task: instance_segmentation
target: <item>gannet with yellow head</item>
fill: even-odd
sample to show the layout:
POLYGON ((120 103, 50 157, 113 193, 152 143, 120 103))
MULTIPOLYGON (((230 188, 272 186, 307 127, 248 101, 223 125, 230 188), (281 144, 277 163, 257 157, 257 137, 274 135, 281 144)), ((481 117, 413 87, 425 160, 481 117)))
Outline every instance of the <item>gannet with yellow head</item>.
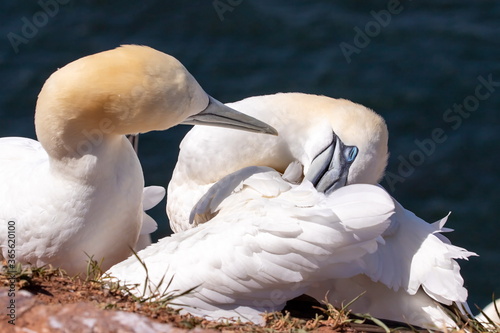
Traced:
POLYGON ((253 97, 231 104, 249 115, 259 115, 279 127, 279 137, 263 136, 254 138, 224 130, 219 134, 213 131, 195 127, 188 133, 182 143, 177 163, 168 189, 167 212, 169 216, 171 228, 176 232, 190 228, 198 223, 188 224, 190 213, 203 194, 214 184, 227 175, 248 166, 268 166, 282 173, 294 161, 300 162, 306 178, 324 191, 333 190, 345 185, 358 183, 375 184, 382 178, 387 163, 388 153, 388 131, 383 118, 364 106, 342 99, 334 99, 324 96, 310 95, 298 93, 281 94, 253 97), (325 188, 329 182, 332 188, 325 188))
POLYGON ((181 123, 200 123, 274 134, 275 130, 263 123, 233 110, 207 95, 187 70, 174 57, 145 46, 128 45, 99 53, 76 60, 53 73, 45 83, 39 95, 36 107, 35 124, 38 141, 25 138, 9 137, 0 139, 0 233, 1 257, 11 263, 29 263, 39 266, 48 264, 63 268, 70 275, 85 273, 89 257, 101 263, 105 269, 127 257, 136 243, 142 226, 143 214, 142 206, 144 182, 140 163, 125 134, 167 129, 181 123))
POLYGON ((147 273, 135 256, 112 267, 107 273, 125 284, 140 284, 136 291, 146 290, 145 297, 166 292, 183 292, 199 285, 198 289, 175 300, 186 310, 212 318, 233 317, 262 322, 261 313, 281 309, 287 300, 303 293, 326 276, 344 277, 358 274, 361 269, 357 262, 365 255, 376 250, 381 232, 387 228, 394 210, 392 199, 381 189, 372 185, 342 186, 348 183, 374 183, 381 177, 387 161, 387 129, 382 118, 369 109, 348 101, 301 94, 281 94, 248 99, 232 104, 247 113, 265 113, 266 119, 284 131, 269 140, 263 136, 256 139, 223 130, 221 134, 201 130, 197 126, 183 139, 179 158, 169 190, 168 204, 172 226, 181 232, 165 238, 137 254, 149 269, 147 273), (324 185, 326 194, 313 186, 324 185), (341 138, 335 133, 350 133, 341 138), (331 192, 336 183, 339 188, 331 192), (146 274, 149 282, 144 286, 146 274), (280 296, 274 299, 276 291, 280 296), (170 281, 161 285, 160 281, 170 281))
POLYGON ((465 258, 474 254, 450 244, 442 235, 446 218, 434 224, 428 224, 405 209, 376 184, 382 176, 387 162, 388 131, 383 119, 372 110, 347 100, 295 93, 288 93, 248 98, 228 105, 244 113, 264 120, 279 131, 279 137, 253 136, 241 132, 194 127, 182 141, 178 162, 168 189, 167 208, 172 228, 178 232, 137 253, 148 269, 146 286, 146 272, 137 258, 132 257, 110 269, 109 273, 123 283, 139 284, 138 294, 146 290, 145 296, 173 292, 193 291, 176 299, 184 311, 216 319, 232 318, 262 322, 262 312, 281 310, 287 301, 301 294, 313 296, 319 301, 326 299, 335 306, 346 304, 361 295, 351 306, 353 311, 429 328, 455 327, 455 322, 444 307, 453 305, 465 313, 467 293, 455 258, 465 258), (169 285, 160 285, 160 281, 171 281, 169 285))

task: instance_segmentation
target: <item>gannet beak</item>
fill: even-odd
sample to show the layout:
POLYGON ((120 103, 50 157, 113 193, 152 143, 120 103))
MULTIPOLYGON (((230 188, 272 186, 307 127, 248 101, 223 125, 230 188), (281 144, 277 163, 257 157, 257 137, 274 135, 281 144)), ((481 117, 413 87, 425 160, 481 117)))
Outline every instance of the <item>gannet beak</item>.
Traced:
POLYGON ((320 192, 328 194, 347 184, 348 175, 350 166, 354 161, 358 153, 358 148, 355 146, 346 146, 334 132, 333 134, 333 138, 331 143, 321 152, 314 158, 305 176, 316 188, 320 192))
POLYGON ((252 117, 248 116, 229 107, 209 96, 209 104, 204 110, 197 114, 191 116, 184 120, 181 124, 198 125, 207 125, 231 128, 252 132, 264 133, 274 135, 278 135, 278 132, 271 126, 252 117))

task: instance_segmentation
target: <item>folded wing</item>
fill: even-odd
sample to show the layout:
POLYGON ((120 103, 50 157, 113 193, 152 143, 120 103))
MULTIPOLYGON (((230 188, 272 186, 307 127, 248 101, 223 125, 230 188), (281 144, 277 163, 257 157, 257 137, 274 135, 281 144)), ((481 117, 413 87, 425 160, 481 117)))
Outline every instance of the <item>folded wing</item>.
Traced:
MULTIPOLYGON (((192 292, 175 299, 188 312, 213 318, 232 317, 261 322, 260 313, 282 309, 287 300, 302 294, 313 284, 324 280, 325 276, 342 277, 358 274, 363 268, 362 256, 376 251, 380 241, 380 235, 390 226, 390 218, 394 211, 392 199, 380 188, 370 185, 355 185, 342 188, 327 197, 316 191, 308 181, 295 185, 283 180, 280 174, 273 170, 256 169, 254 173, 240 181, 231 193, 214 208, 210 204, 210 199, 198 208, 198 214, 204 214, 200 207, 206 207, 214 216, 209 222, 166 238, 138 253, 147 268, 147 272, 135 256, 109 269, 108 273, 125 284, 137 284, 136 293, 140 296, 160 296, 169 293, 180 293, 195 288, 192 292)), ((217 193, 212 193, 211 198, 217 198, 217 193)))

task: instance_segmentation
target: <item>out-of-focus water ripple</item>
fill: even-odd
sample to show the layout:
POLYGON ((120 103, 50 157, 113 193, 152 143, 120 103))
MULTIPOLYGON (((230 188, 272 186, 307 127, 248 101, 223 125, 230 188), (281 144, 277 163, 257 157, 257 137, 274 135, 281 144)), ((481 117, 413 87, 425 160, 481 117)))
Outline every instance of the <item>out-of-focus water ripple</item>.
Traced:
MULTIPOLYGON (((500 86, 495 86, 493 92, 454 130, 444 117, 446 110, 474 95, 479 76, 500 83, 500 3, 491 1, 433 1, 405 2, 396 6, 399 13, 390 15, 383 27, 375 21, 372 11, 379 13, 398 1, 345 2, 292 0, 266 1, 262 0, 178 1, 151 1, 132 2, 108 1, 40 0, 39 2, 3 1, 0 5, 0 83, 0 136, 25 136, 34 138, 33 117, 37 94, 46 78, 59 67, 80 57, 128 43, 149 45, 177 57, 211 95, 226 103, 250 96, 285 91, 300 91, 350 99, 372 108, 385 117, 390 131, 390 161, 387 172, 398 175, 402 160, 424 156, 415 168, 392 186, 386 181, 382 183, 402 204, 430 222, 452 212, 448 225, 457 231, 447 235, 455 244, 479 253, 480 257, 461 263, 472 304, 485 305, 494 291, 499 296, 500 269, 499 218, 500 213, 499 132, 500 86), (349 63, 339 47, 342 42, 355 46, 356 27, 364 31, 366 24, 372 27, 369 43, 350 55, 349 63), (441 128, 446 140, 435 145, 431 154, 415 153, 421 150, 415 142, 429 140, 435 128, 441 128), (24 22, 43 19, 43 12, 48 19, 28 38, 22 34, 24 22), (16 53, 9 39, 13 33, 26 39, 16 53), (232 8, 219 16, 213 3, 225 3, 232 8), (52 13, 47 14, 41 4, 52 4, 52 13)), ((150 133, 141 137, 140 156, 147 184, 167 185, 176 159, 179 142, 190 127, 180 126, 165 132, 150 133)), ((163 237, 169 233, 163 202, 152 213, 161 226, 154 237, 163 237)))

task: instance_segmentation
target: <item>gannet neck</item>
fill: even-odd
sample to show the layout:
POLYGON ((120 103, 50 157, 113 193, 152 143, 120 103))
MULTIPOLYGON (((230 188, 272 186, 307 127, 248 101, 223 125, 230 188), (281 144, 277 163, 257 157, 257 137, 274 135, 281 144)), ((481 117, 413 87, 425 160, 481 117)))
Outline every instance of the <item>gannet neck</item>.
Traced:
POLYGON ((38 139, 51 157, 60 158, 75 155, 82 146, 93 145, 102 140, 106 140, 111 136, 167 129, 181 122, 186 118, 203 110, 208 104, 208 96, 182 64, 173 57, 145 46, 127 45, 112 50, 99 53, 79 59, 63 67, 50 76, 44 85, 39 95, 36 110, 35 122, 38 139))

